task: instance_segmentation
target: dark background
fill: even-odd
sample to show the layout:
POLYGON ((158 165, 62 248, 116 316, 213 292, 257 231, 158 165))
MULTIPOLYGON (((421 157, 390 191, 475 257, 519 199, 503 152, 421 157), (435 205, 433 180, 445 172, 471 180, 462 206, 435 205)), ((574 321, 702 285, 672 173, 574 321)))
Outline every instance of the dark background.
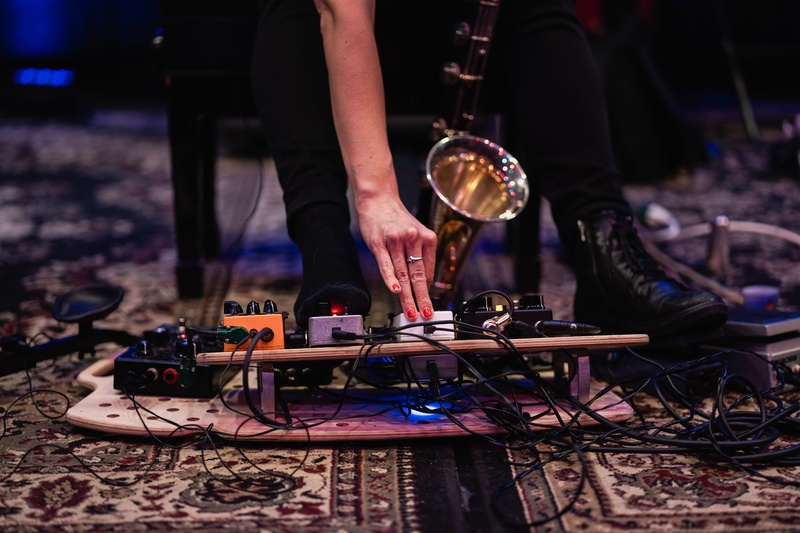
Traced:
MULTIPOLYGON (((0 0, 0 86, 3 90, 0 113, 63 113, 110 98, 157 102, 163 101, 163 52, 154 47, 154 39, 163 32, 165 17, 197 14, 221 16, 218 32, 213 25, 203 28, 206 45, 223 49, 231 38, 224 23, 225 14, 249 12, 257 0, 216 2, 168 0, 0 0), (22 86, 14 82, 15 73, 24 68, 67 69, 74 72, 73 82, 67 87, 22 86)), ((735 105, 731 72, 721 46, 722 31, 728 27, 752 99, 786 99, 796 97, 800 86, 800 23, 800 3, 790 0, 727 0, 614 1, 576 0, 578 12, 597 46, 602 47, 619 38, 629 13, 634 10, 641 18, 646 38, 661 71, 672 90, 687 102, 701 93, 706 105, 735 105)), ((187 59, 198 60, 187 50, 187 59)))

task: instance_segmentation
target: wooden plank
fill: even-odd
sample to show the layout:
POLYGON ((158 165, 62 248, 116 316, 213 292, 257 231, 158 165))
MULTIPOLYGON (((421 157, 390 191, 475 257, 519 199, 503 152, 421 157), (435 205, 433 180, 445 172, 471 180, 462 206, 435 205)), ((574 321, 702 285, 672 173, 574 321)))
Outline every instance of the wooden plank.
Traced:
MULTIPOLYGON (((580 349, 597 350, 613 349, 647 344, 650 338, 646 335, 634 334, 624 335, 600 335, 513 339, 513 344, 518 350, 524 353, 544 352, 558 350, 580 349)), ((330 360, 355 358, 367 348, 365 344, 359 345, 342 345, 321 347, 285 349, 261 351, 257 350, 252 353, 251 362, 273 362, 330 360)), ((369 352, 371 356, 383 357, 434 354, 447 351, 422 341, 415 342, 389 342, 375 345, 369 352)), ((500 353, 506 351, 505 347, 490 339, 442 341, 442 344, 451 350, 458 352, 500 353)), ((235 353, 232 360, 230 352, 211 352, 198 354, 197 363, 219 365, 231 363, 240 364, 244 357, 244 351, 235 353)))

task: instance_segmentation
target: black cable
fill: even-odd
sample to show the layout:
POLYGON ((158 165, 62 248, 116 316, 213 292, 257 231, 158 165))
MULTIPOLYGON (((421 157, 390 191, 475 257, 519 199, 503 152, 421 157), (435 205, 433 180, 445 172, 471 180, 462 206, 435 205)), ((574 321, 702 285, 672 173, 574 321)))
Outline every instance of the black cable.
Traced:
POLYGON ((470 309, 473 303, 480 298, 491 295, 498 295, 506 301, 506 310, 513 318, 514 308, 514 303, 510 296, 501 291, 495 290, 485 290, 487 291, 482 291, 474 295, 462 304, 454 315, 457 321, 461 318, 466 311, 470 309))
MULTIPOLYGON (((254 350, 259 341, 263 339, 267 342, 273 338, 275 333, 271 328, 265 327, 256 333, 252 338, 244 356, 242 368, 242 379, 243 395, 248 406, 256 419, 268 426, 279 428, 285 428, 290 426, 292 422, 291 417, 287 410, 283 410, 286 418, 286 423, 281 423, 274 419, 267 416, 260 407, 256 406, 252 397, 249 384, 249 373, 250 361, 254 350)), ((278 392, 277 387, 274 391, 278 392)))

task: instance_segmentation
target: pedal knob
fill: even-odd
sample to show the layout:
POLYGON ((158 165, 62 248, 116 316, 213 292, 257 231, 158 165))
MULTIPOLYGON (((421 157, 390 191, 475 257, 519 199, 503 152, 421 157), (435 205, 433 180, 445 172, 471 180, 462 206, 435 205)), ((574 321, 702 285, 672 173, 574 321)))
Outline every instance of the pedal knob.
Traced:
POLYGON ((254 301, 250 301, 247 305, 246 312, 246 314, 251 315, 260 314, 260 306, 258 302, 254 301))
POLYGON ((225 301, 223 305, 223 313, 226 315, 235 315, 242 314, 243 310, 241 306, 238 302, 234 301, 225 301))
POLYGON ((274 313, 278 313, 278 308, 277 304, 274 300, 268 299, 264 301, 263 311, 264 313, 268 313, 272 314, 274 313))
POLYGON ((145 339, 141 339, 136 345, 136 353, 137 357, 144 358, 149 358, 151 350, 150 342, 145 339))
POLYGON ((162 347, 167 345, 170 340, 171 335, 169 330, 162 326, 144 332, 144 340, 153 345, 162 347))

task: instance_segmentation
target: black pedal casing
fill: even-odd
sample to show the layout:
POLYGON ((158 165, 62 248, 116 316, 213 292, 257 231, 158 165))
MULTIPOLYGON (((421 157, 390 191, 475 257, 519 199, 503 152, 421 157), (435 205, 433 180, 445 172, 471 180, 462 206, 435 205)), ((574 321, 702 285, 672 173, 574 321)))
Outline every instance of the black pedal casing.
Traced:
MULTIPOLYGON (((545 307, 541 295, 527 295, 516 302, 513 312, 513 320, 522 322, 534 327, 538 322, 553 319, 552 309, 545 307)), ((506 307, 491 309, 491 299, 487 299, 487 304, 482 307, 466 310, 460 316, 459 321, 480 327, 484 326, 487 320, 498 317, 509 311, 506 307)), ((466 331, 458 333, 457 339, 475 339, 475 334, 466 331)), ((516 338, 513 329, 505 332, 509 338, 516 338)))
POLYGON ((180 353, 184 350, 192 350, 195 354, 199 352, 214 352, 223 351, 222 343, 209 335, 191 335, 183 346, 179 346, 178 328, 174 326, 163 326, 152 331, 145 333, 145 337, 137 344, 129 348, 115 359, 113 387, 117 390, 138 395, 192 398, 211 398, 218 394, 222 379, 226 380, 236 375, 240 367, 229 367, 218 365, 197 364, 192 357, 181 357, 180 353))

